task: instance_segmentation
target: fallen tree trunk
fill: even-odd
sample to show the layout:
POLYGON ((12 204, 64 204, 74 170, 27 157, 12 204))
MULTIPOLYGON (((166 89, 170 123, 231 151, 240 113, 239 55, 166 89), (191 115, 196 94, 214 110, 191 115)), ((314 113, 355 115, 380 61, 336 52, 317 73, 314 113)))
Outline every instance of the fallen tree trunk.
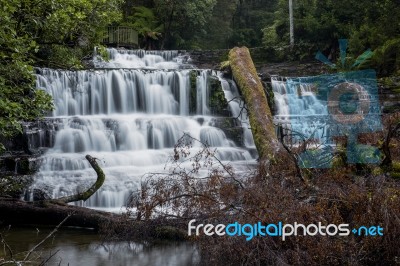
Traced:
POLYGON ((258 151, 260 160, 263 164, 268 163, 274 158, 274 155, 283 150, 283 148, 276 135, 271 111, 268 105, 264 90, 255 68, 248 49, 245 47, 240 48, 236 47, 229 51, 229 59, 234 79, 236 82, 243 96, 247 106, 251 128, 256 147, 258 151))
POLYGON ((72 214, 63 225, 68 226, 75 226, 79 227, 99 229, 101 225, 107 222, 111 222, 114 218, 118 217, 118 215, 110 213, 98 211, 82 207, 68 205, 66 204, 59 204, 47 201, 35 202, 27 202, 15 199, 10 199, 0 198, 0 220, 3 225, 24 225, 29 224, 54 226, 59 224, 64 218, 70 214, 72 214))

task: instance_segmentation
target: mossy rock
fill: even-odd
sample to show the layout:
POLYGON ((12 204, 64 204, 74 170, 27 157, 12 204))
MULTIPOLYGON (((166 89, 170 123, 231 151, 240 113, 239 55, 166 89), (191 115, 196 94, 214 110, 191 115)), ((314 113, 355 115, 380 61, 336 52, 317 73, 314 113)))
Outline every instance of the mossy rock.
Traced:
POLYGON ((390 171, 390 176, 395 179, 400 179, 400 172, 396 172, 392 171, 391 173, 390 171))
POLYGON ((371 172, 374 176, 378 176, 384 174, 384 170, 380 167, 374 167, 371 172))
POLYGON ((272 114, 276 114, 275 100, 275 96, 273 91, 271 83, 266 82, 262 82, 262 84, 264 88, 266 95, 268 103, 269 106, 272 113, 272 114))
POLYGON ((236 145, 239 146, 244 147, 244 135, 243 128, 241 127, 236 127, 232 128, 226 128, 223 130, 225 134, 229 139, 233 140, 236 145))
POLYGON ((199 74, 199 71, 197 70, 191 70, 189 75, 191 76, 189 78, 190 80, 189 102, 189 110, 190 114, 196 114, 197 108, 197 78, 199 74))
POLYGON ((10 172, 21 175, 31 175, 37 172, 40 166, 40 162, 41 162, 40 158, 32 156, 26 156, 22 155, 24 156, 10 156, 4 157, 0 159, 0 165, 1 171, 6 172, 10 172))
POLYGON ((9 176, 4 176, 0 177, 0 195, 1 197, 5 197, 20 198, 23 193, 27 187, 31 185, 34 179, 30 176, 22 175, 7 175, 9 176))
POLYGON ((225 97, 225 94, 222 88, 221 82, 218 78, 211 76, 210 77, 208 81, 209 91, 209 106, 212 114, 214 115, 229 116, 228 105, 228 103, 225 97))

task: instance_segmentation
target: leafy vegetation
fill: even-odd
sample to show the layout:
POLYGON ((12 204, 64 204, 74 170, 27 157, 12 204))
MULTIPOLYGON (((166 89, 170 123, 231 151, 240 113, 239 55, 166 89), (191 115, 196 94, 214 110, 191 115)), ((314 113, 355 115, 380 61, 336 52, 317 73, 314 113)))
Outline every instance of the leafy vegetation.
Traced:
MULTIPOLYGON (((67 0, 55 1, 49 0, 35 1, 17 0, 1 0, 0 19, 0 139, 10 138, 22 130, 20 121, 27 121, 40 118, 53 108, 52 99, 48 94, 41 90, 36 90, 34 84, 35 79, 33 65, 43 64, 55 67, 74 68, 81 68, 81 60, 85 50, 92 51, 94 45, 99 43, 106 25, 121 18, 120 10, 121 0, 106 1, 102 0, 89 1, 67 0)), ((0 142, 0 150, 4 150, 4 145, 0 142)))
MULTIPOLYGON (((238 0, 234 1, 220 0, 202 0, 198 1, 186 0, 154 1, 127 0, 124 7, 126 20, 130 21, 135 18, 136 27, 145 40, 150 38, 152 42, 152 49, 164 48, 169 49, 208 49, 231 48, 235 46, 260 47, 280 47, 289 45, 289 9, 287 0, 238 0)), ((350 56, 355 58, 367 49, 376 50, 375 60, 370 61, 380 74, 389 75, 399 69, 399 61, 387 57, 394 53, 400 38, 400 25, 398 21, 400 14, 400 6, 398 0, 392 0, 361 2, 354 0, 331 0, 325 1, 297 0, 293 2, 295 44, 312 46, 314 52, 318 49, 329 55, 329 59, 335 60, 339 52, 337 39, 348 39, 350 56), (386 55, 381 54, 386 51, 386 55)), ((148 48, 148 42, 144 40, 142 47, 148 48)))

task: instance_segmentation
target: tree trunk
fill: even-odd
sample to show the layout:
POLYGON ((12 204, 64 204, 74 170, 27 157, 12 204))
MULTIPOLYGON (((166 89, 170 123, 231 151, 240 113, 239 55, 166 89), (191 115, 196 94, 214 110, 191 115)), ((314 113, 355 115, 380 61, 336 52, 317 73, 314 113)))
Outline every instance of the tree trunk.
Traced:
POLYGON ((270 108, 269 108, 263 87, 257 73, 248 49, 245 47, 240 48, 236 47, 229 51, 229 59, 234 79, 238 85, 246 103, 248 111, 251 128, 256 146, 258 151, 260 160, 263 164, 268 163, 274 158, 274 155, 283 150, 283 148, 276 135, 270 108))
POLYGON ((73 206, 65 204, 59 204, 47 201, 35 202, 26 202, 21 200, 0 198, 0 222, 4 225, 24 225, 28 224, 45 225, 58 225, 67 215, 72 214, 64 224, 66 226, 75 226, 79 227, 99 229, 100 225, 109 222, 110 222, 119 215, 103 212, 81 207, 73 206))

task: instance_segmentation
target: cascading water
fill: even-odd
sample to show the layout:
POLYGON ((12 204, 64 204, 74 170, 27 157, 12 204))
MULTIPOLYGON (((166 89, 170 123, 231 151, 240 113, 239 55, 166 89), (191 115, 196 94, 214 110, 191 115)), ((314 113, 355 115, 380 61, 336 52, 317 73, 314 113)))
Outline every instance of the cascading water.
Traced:
POLYGON ((349 163, 376 163, 380 162, 379 152, 376 148, 358 142, 358 134, 381 131, 382 127, 380 115, 380 107, 374 70, 366 70, 364 71, 344 72, 331 75, 324 75, 313 77, 286 78, 286 82, 272 77, 272 86, 274 91, 277 113, 274 119, 276 124, 280 124, 277 128, 277 134, 282 137, 284 142, 291 145, 303 144, 305 140, 312 140, 313 147, 308 146, 299 156, 299 161, 303 167, 311 168, 324 168, 331 167, 333 151, 336 146, 335 137, 345 137, 347 141, 347 159, 349 163))
MULTIPOLYGON (((104 62, 100 57, 95 56, 95 66, 98 68, 130 68, 163 69, 171 69, 188 68, 192 66, 186 63, 191 60, 185 55, 181 55, 176 51, 156 51, 134 50, 130 50, 110 48, 108 50, 109 58, 108 62, 104 62)), ((96 55, 96 49, 95 52, 96 55)))
POLYGON ((280 125, 284 128, 289 129, 296 135, 301 135, 306 139, 311 137, 318 140, 327 139, 326 119, 328 114, 326 101, 317 98, 312 84, 304 82, 293 81, 289 77, 288 79, 273 77, 271 79, 272 88, 274 92, 276 111, 274 118, 275 123, 280 125))
POLYGON ((56 131, 52 147, 43 156, 43 162, 33 187, 47 191, 54 198, 74 194, 78 191, 83 191, 95 181, 96 174, 84 157, 87 153, 99 159, 106 176, 106 181, 99 191, 88 200, 77 204, 95 208, 103 208, 115 212, 125 205, 130 194, 139 187, 141 178, 147 173, 164 172, 165 165, 172 153, 175 143, 185 133, 213 147, 217 147, 217 158, 226 163, 234 161, 237 171, 244 171, 255 162, 254 143, 249 129, 236 86, 232 81, 219 77, 232 114, 242 122, 244 132, 242 145, 227 137, 223 129, 216 127, 218 118, 212 116, 208 103, 208 78, 216 74, 209 70, 194 70, 197 74, 195 85, 191 81, 191 69, 181 69, 176 52, 154 52, 120 50, 110 49, 110 63, 102 63, 102 69, 79 71, 67 71, 44 69, 37 69, 37 88, 43 89, 53 96, 56 107, 48 121, 55 124, 56 131), (174 69, 164 70, 158 69, 166 67, 174 69))

